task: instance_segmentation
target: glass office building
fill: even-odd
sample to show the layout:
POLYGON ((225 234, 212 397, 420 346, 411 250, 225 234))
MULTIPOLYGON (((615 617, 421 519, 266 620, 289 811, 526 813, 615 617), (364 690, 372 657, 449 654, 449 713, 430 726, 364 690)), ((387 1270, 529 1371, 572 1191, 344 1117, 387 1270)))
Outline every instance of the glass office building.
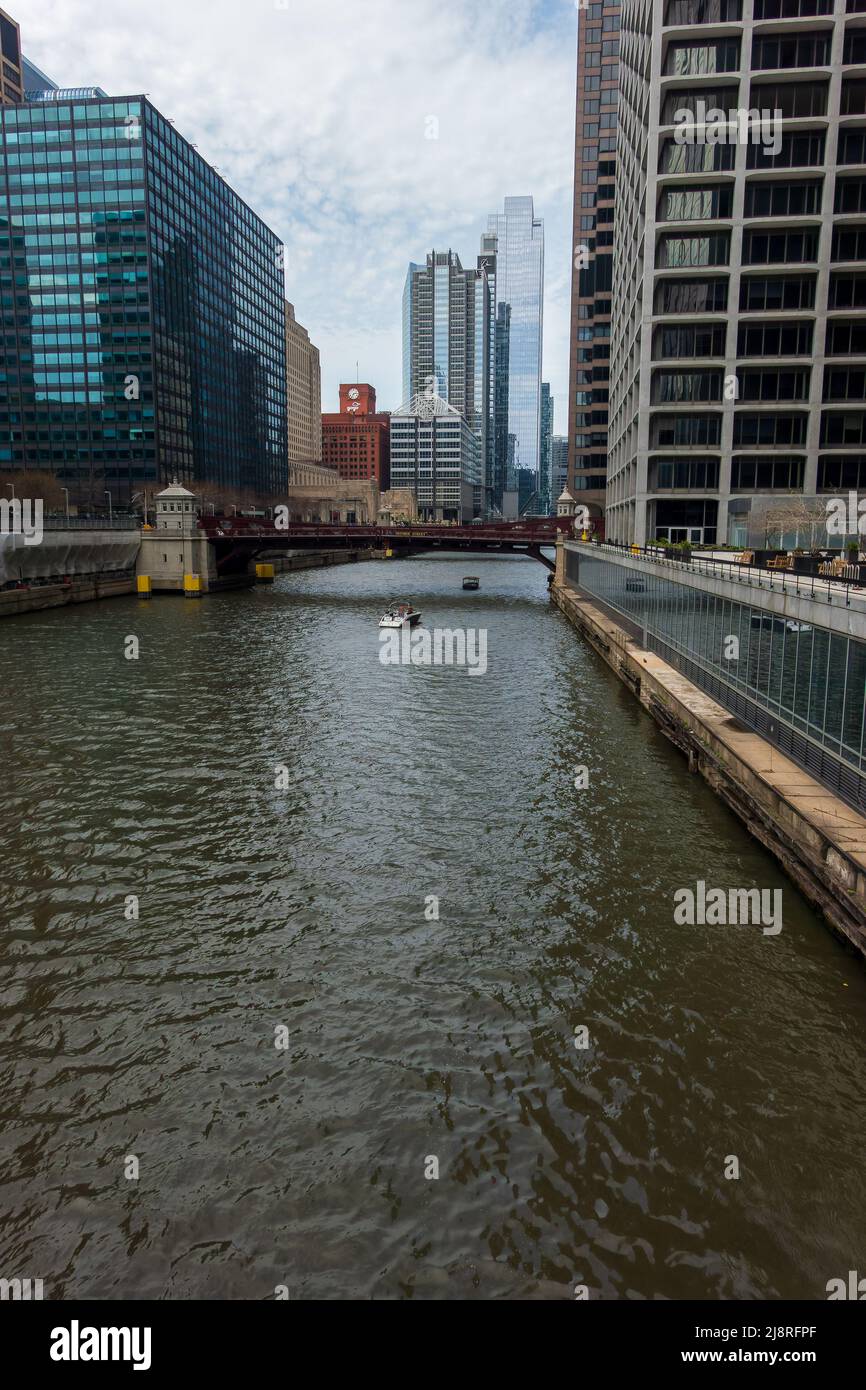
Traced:
POLYGON ((482 238, 482 250, 496 253, 495 308, 496 336, 495 367, 494 414, 497 396, 507 411, 507 429, 495 429, 494 475, 503 478, 506 492, 517 489, 517 470, 524 467, 539 475, 541 455, 541 396, 544 248, 543 220, 535 217, 532 196, 505 197, 504 212, 488 216, 488 231, 482 238))
POLYGON ((175 477, 185 485, 208 483, 272 496, 284 489, 286 477, 286 361, 282 249, 277 237, 144 97, 111 98, 41 101, 3 109, 0 130, 0 309, 3 352, 0 379, 0 471, 49 470, 69 489, 72 501, 101 504, 107 489, 116 504, 175 477))

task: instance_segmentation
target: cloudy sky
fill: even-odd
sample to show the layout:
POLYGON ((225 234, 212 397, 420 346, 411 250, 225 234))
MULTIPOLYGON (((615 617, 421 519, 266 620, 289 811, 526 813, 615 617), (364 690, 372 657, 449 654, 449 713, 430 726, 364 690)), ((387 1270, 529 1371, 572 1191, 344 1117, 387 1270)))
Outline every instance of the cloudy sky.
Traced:
POLYGON ((401 394, 401 297, 407 264, 433 247, 456 249, 465 265, 473 265, 488 213, 499 209, 505 195, 532 194, 546 234, 544 372, 556 400, 555 431, 566 433, 566 411, 576 24, 575 0, 141 0, 133 5, 102 0, 4 0, 4 8, 20 22, 24 54, 61 85, 98 85, 114 96, 144 92, 286 242, 286 292, 322 354, 323 410, 336 410, 338 382, 359 376, 376 387, 381 408, 397 408, 401 394))

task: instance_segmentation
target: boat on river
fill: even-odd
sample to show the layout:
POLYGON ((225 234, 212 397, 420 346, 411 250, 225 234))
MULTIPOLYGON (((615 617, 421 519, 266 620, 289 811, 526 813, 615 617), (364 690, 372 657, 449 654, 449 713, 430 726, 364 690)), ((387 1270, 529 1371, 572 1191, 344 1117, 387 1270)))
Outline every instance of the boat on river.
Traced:
POLYGON ((480 581, 478 576, 464 576, 462 582, 462 588, 465 590, 478 590, 480 586, 480 581))
POLYGON ((379 628, 401 628, 407 623, 412 626, 419 622, 421 617, 420 611, 415 609, 410 602, 405 601, 390 604, 379 621, 379 628))

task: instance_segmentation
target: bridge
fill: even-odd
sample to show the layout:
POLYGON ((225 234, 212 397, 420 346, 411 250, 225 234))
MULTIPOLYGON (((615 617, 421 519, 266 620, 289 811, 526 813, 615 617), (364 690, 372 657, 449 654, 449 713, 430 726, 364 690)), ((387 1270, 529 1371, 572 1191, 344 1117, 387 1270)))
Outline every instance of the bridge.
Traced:
POLYGON ((288 526, 280 527, 271 519, 245 516, 198 516, 198 533, 215 549, 216 569, 221 577, 244 572, 257 555, 285 550, 349 550, 370 549, 389 550, 399 556, 431 551, 461 552, 479 554, 523 554, 539 561, 552 572, 555 566, 554 560, 543 553, 543 548, 555 547, 558 534, 573 536, 573 522, 566 517, 499 522, 486 522, 463 525, 413 524, 386 526, 289 521, 288 526))

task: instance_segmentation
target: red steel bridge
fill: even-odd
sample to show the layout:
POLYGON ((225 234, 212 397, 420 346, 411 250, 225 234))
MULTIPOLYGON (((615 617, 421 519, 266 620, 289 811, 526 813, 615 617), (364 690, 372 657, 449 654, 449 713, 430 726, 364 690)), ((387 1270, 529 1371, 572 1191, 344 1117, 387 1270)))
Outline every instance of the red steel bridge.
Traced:
POLYGON ((201 516, 197 525, 217 551, 216 562, 218 571, 224 575, 244 571, 252 559, 265 553, 303 550, 331 550, 388 549, 398 556, 433 551, 462 552, 480 554, 524 554, 538 560, 550 570, 554 570, 554 560, 542 551, 555 546, 558 533, 573 535, 573 521, 567 517, 476 523, 464 525, 409 524, 390 527, 316 522, 291 522, 281 529, 270 519, 246 516, 201 516))

